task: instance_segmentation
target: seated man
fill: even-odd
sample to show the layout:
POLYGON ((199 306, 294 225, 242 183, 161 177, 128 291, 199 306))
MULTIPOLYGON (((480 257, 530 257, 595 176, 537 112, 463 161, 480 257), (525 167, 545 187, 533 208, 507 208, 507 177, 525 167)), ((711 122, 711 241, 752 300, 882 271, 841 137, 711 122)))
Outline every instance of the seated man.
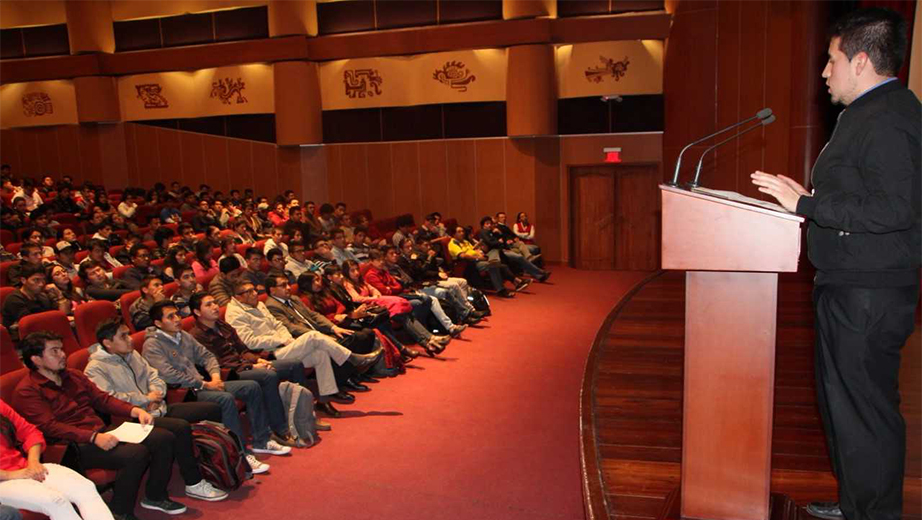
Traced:
MULTIPOLYGON (((199 292, 192 296, 190 306, 196 318, 196 324, 191 331, 192 336, 216 356, 222 369, 227 369, 238 378, 258 382, 262 388, 264 401, 269 417, 269 424, 279 438, 283 438, 291 444, 303 447, 308 445, 290 440, 287 414, 281 402, 278 386, 279 381, 288 381, 306 388, 307 382, 302 363, 297 360, 284 360, 278 359, 270 361, 250 351, 240 339, 233 327, 220 318, 220 310, 213 297, 207 293, 199 292)), ((329 425, 315 418, 316 429, 327 430, 331 429, 329 425)))
MULTIPOLYGON (((265 282, 267 274, 261 270, 262 261, 265 254, 256 247, 249 247, 245 252, 246 268, 241 274, 241 278, 248 281, 253 284, 256 289, 259 293, 265 292, 265 282)), ((226 305, 226 302, 221 305, 226 305)))
POLYGON ((19 320, 23 317, 31 314, 53 310, 60 310, 69 314, 71 303, 54 284, 48 284, 44 267, 29 264, 20 272, 24 281, 18 289, 10 294, 4 299, 2 309, 2 318, 3 324, 15 336, 19 320))
POLYGON ((198 203, 196 214, 192 219, 191 223, 195 232, 198 233, 205 233, 209 226, 214 226, 218 225, 218 222, 206 199, 202 199, 198 203))
MULTIPOLYGON (((207 420, 215 422, 221 421, 221 408, 213 402, 184 402, 167 405, 166 398, 167 385, 159 376, 158 372, 133 348, 128 327, 116 318, 101 322, 96 331, 97 343, 90 347, 90 359, 84 370, 85 375, 101 390, 120 400, 144 409, 153 416, 155 426, 162 426, 166 417, 191 423, 207 420)), ((196 464, 189 468, 179 466, 186 485, 186 495, 209 501, 219 501, 228 497, 227 493, 213 486, 202 477, 196 464)), ((185 444, 176 446, 177 458, 195 457, 190 453, 179 453, 180 449, 186 449, 185 444)))
POLYGON ((494 222, 494 233, 496 233, 514 250, 523 256, 529 261, 534 263, 539 262, 541 255, 541 251, 540 247, 534 244, 526 244, 507 224, 507 214, 501 211, 496 214, 494 222))
POLYGON ((285 270, 291 273, 295 280, 302 274, 309 272, 313 266, 312 262, 306 260, 305 253, 305 247, 304 242, 294 241, 289 246, 290 254, 285 265, 285 270))
POLYGON ((180 223, 177 229, 180 239, 179 243, 188 251, 194 251, 196 239, 195 236, 195 231, 193 227, 190 223, 180 223))
POLYGON ((311 271, 316 272, 322 272, 328 265, 335 264, 336 261, 331 248, 330 242, 326 240, 316 240, 314 248, 314 257, 311 262, 311 271))
POLYGON ((289 280, 290 283, 294 283, 296 279, 292 274, 285 269, 286 262, 283 254, 281 250, 276 248, 269 251, 266 257, 269 263, 270 268, 267 274, 267 279, 276 276, 282 276, 289 280))
POLYGON ((302 218, 302 208, 298 206, 293 206, 289 208, 289 220, 283 225, 283 234, 293 238, 296 231, 300 231, 302 240, 306 242, 310 240, 311 234, 311 227, 302 218))
MULTIPOLYGON (((316 312, 309 308, 298 298, 292 298, 289 284, 286 278, 282 276, 270 276, 267 280, 267 289, 270 296, 265 303, 266 307, 273 316, 282 323, 292 336, 296 338, 313 331, 317 331, 330 337, 351 351, 363 354, 371 353, 378 348, 377 340, 373 331, 368 329, 357 331, 348 330, 337 326, 321 314, 316 312)), ((366 391, 370 389, 361 383, 358 374, 354 374, 342 383, 343 387, 349 390, 360 391, 366 391)))
POLYGON ((336 262, 341 268, 346 260, 352 260, 358 262, 360 261, 347 247, 345 231, 341 228, 337 228, 332 231, 332 244, 331 251, 336 262))
MULTIPOLYGON (((434 279, 422 266, 422 261, 417 254, 412 252, 412 246, 408 239, 404 239, 400 245, 408 252, 403 256, 396 248, 388 247, 385 256, 385 269, 406 288, 415 289, 432 297, 448 303, 457 315, 459 323, 476 324, 483 317, 483 313, 478 313, 467 299, 467 293, 456 279, 451 279, 435 265, 434 256, 427 256, 430 267, 435 269, 434 279)), ((430 248, 426 250, 434 253, 430 248)), ((419 245, 426 244, 422 241, 419 245)), ((468 285, 464 281, 463 286, 468 285)))
POLYGON ((204 291, 204 288, 197 282, 193 268, 189 265, 184 265, 178 268, 177 276, 177 280, 179 288, 170 299, 176 305, 180 315, 184 318, 192 315, 192 311, 189 307, 189 301, 196 292, 204 291))
POLYGON ((278 248, 282 250, 284 256, 287 258, 289 254, 288 245, 283 242, 282 239, 284 232, 283 228, 279 226, 276 226, 271 229, 270 236, 266 241, 262 252, 266 256, 269 251, 275 248, 278 248))
POLYGON ((97 300, 118 301, 122 295, 133 290, 126 286, 122 280, 116 279, 110 279, 102 266, 93 260, 88 260, 81 263, 79 269, 79 277, 83 280, 86 285, 85 293, 89 299, 97 300))
POLYGON ((536 266, 520 253, 514 251, 511 244, 504 240, 500 234, 494 232, 492 217, 486 216, 481 219, 480 241, 489 249, 487 254, 488 258, 504 260, 517 267, 534 278, 543 283, 550 277, 551 272, 540 269, 536 266))
POLYGON ((199 483, 201 479, 192 449, 189 423, 180 419, 163 418, 140 444, 122 443, 106 432, 109 428, 99 414, 122 418, 135 418, 143 425, 153 425, 154 418, 142 408, 120 400, 100 390, 81 371, 66 368, 66 356, 60 336, 47 332, 36 332, 27 336, 20 346, 24 362, 29 369, 29 374, 21 380, 14 391, 13 406, 27 420, 36 425, 50 441, 72 443, 82 467, 116 469, 119 473, 114 485, 114 494, 109 506, 117 519, 134 519, 133 510, 144 473, 148 472, 145 497, 140 502, 141 507, 173 514, 186 512, 185 506, 170 499, 167 490, 175 454, 186 482, 199 483))
POLYGON ((396 223, 397 229, 391 239, 393 247, 399 247, 400 242, 404 239, 410 239, 415 247, 417 232, 411 230, 413 220, 411 216, 407 215, 403 215, 398 218, 396 223))
POLYGON ((20 261, 16 264, 10 267, 7 274, 9 285, 16 287, 22 286, 23 281, 23 270, 28 266, 36 266, 40 268, 44 268, 43 248, 37 244, 28 242, 22 244, 20 251, 20 261))
POLYGON ((75 262, 75 258, 77 250, 77 246, 74 242, 70 242, 66 240, 62 240, 56 243, 57 256, 53 263, 60 266, 66 271, 69 278, 74 278, 78 276, 78 268, 75 262))
POLYGON ((96 262, 105 272, 108 277, 112 278, 112 273, 116 267, 121 267, 123 264, 114 258, 109 252, 109 247, 105 241, 94 239, 89 241, 87 248, 89 254, 80 264, 91 261, 96 262))
MULTIPOLYGON (((493 288, 499 296, 507 298, 515 297, 513 293, 504 286, 504 279, 511 279, 512 275, 507 268, 503 269, 498 259, 489 261, 484 251, 475 247, 467 238, 465 228, 457 225, 452 239, 449 243, 449 252, 453 260, 463 260, 469 262, 465 278, 471 281, 474 276, 480 277, 476 273, 487 273, 493 288)), ((527 286, 526 282, 513 278, 516 282, 517 289, 527 286)))
POLYGON ((353 239, 345 249, 357 259, 356 261, 360 263, 366 261, 372 248, 368 243, 368 229, 364 226, 357 226, 354 232, 353 239))
POLYGON ((339 366, 344 365, 347 361, 357 369, 369 367, 379 358, 380 351, 367 355, 353 353, 320 332, 314 331, 306 333, 295 339, 280 321, 274 318, 263 303, 258 301, 257 293, 251 283, 241 280, 235 287, 235 298, 227 305, 226 322, 233 327, 243 342, 250 350, 267 352, 277 359, 291 359, 300 361, 305 367, 314 367, 320 395, 318 409, 334 416, 339 415, 328 401, 346 404, 354 402, 355 397, 346 392, 340 391, 331 364, 331 360, 339 366))
POLYGON ((129 251, 132 266, 122 275, 122 279, 127 287, 136 290, 140 287, 142 279, 152 276, 159 278, 164 283, 170 283, 174 279, 163 274, 162 269, 156 266, 151 265, 151 252, 148 246, 141 243, 136 243, 129 251))
POLYGON ((153 325, 150 315, 150 310, 154 303, 167 299, 163 290, 163 283, 158 277, 149 276, 142 279, 139 289, 142 296, 132 303, 129 309, 129 313, 134 329, 138 331, 144 330, 153 325))
POLYGON ((220 260, 219 265, 219 273, 214 277, 209 285, 209 292, 216 300, 219 306, 225 306, 230 302, 233 297, 234 291, 234 285, 240 276, 241 270, 241 266, 236 257, 225 257, 220 260))
POLYGON ((168 385, 190 390, 197 400, 215 402, 221 407, 223 424, 237 436, 246 449, 248 445, 240 420, 235 398, 239 398, 245 402, 253 436, 253 446, 246 458, 254 473, 268 472, 269 466, 261 462, 250 452, 283 455, 290 453, 290 448, 281 445, 271 438, 271 433, 267 422, 260 385, 252 380, 222 381, 219 363, 213 354, 181 328, 181 319, 174 304, 168 300, 155 303, 150 312, 155 326, 147 330, 142 354, 168 385), (199 366, 210 376, 207 382, 201 374, 199 366))

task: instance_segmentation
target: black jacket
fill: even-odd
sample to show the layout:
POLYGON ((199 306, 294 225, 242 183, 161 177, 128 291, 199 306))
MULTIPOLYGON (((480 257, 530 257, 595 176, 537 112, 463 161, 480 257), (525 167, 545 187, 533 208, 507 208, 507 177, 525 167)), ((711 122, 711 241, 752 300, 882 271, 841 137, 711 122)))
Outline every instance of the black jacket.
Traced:
POLYGON ((818 271, 816 282, 872 286, 900 286, 917 284, 922 256, 922 162, 920 156, 922 117, 919 100, 897 80, 876 88, 852 102, 842 113, 830 140, 816 161, 812 175, 814 197, 801 197, 796 208, 798 213, 810 219, 807 238, 809 258, 818 271))

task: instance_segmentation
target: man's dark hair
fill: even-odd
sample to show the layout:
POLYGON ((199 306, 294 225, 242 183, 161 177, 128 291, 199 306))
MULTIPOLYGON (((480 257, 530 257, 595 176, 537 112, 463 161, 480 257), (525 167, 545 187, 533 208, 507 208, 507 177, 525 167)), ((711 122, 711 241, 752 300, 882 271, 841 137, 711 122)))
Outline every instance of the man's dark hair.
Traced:
POLYGON ((498 219, 500 215, 506 215, 506 212, 502 211, 498 211, 495 215, 496 218, 498 219))
POLYGON ((132 259, 136 258, 141 251, 146 251, 150 254, 150 248, 143 243, 140 242, 131 247, 129 254, 132 259))
POLYGON ((84 282, 88 282, 88 272, 93 269, 97 267, 101 267, 101 264, 92 259, 88 259, 79 264, 78 275, 84 282))
POLYGON ((143 293, 143 289, 148 289, 151 282, 155 280, 159 280, 162 284, 162 279, 158 276, 146 276, 141 279, 140 284, 138 290, 143 293))
POLYGON ((294 251, 295 247, 301 247, 302 249, 306 249, 306 246, 303 241, 299 241, 295 240, 297 241, 291 241, 289 244, 289 251, 292 252, 294 251))
POLYGON ((900 69, 905 58, 908 41, 906 20, 899 14, 889 9, 873 7, 853 11, 838 19, 830 30, 830 38, 840 37, 839 47, 849 60, 862 51, 868 54, 877 74, 885 76, 896 76, 900 69))
POLYGON ((256 247, 250 247, 245 250, 244 258, 248 261, 250 257, 254 255, 264 256, 262 250, 256 247))
POLYGON ((235 296, 239 295, 244 287, 248 285, 253 286, 254 284, 250 281, 244 278, 240 278, 235 280, 233 284, 233 290, 235 296))
POLYGON ((201 309, 202 304, 205 297, 210 296, 209 292, 201 291, 199 292, 195 292, 189 299, 188 303, 191 311, 196 311, 201 309))
POLYGON ((321 215, 326 215, 331 214, 335 211, 334 210, 333 206, 328 203, 323 203, 320 207, 319 211, 321 215))
POLYGON ((153 322, 162 321, 165 309, 170 308, 178 309, 177 305, 170 300, 166 299, 154 303, 151 307, 149 314, 153 322))
POLYGON ((401 239, 399 243, 399 246, 401 250, 407 243, 412 244, 412 240, 410 238, 406 237, 402 239, 401 239))
POLYGON ((396 223, 397 228, 405 227, 411 227, 413 224, 413 217, 410 215, 402 215, 397 218, 396 223))
POLYGON ((268 276, 265 282, 265 288, 268 293, 271 289, 279 286, 279 280, 283 280, 287 285, 288 281, 288 278, 281 274, 273 274, 275 275, 268 276))
POLYGON ((353 229, 353 234, 362 233, 363 233, 368 236, 368 228, 365 226, 356 226, 354 230, 353 229))
POLYGON ((392 251, 398 254, 399 256, 399 252, 396 246, 389 246, 384 249, 384 254, 387 255, 391 253, 392 251))
POLYGON ((194 234, 194 229, 192 225, 188 223, 180 223, 177 229, 180 235, 184 233, 186 229, 192 230, 194 234))
POLYGON ((369 251, 369 260, 379 260, 383 259, 384 255, 380 250, 376 249, 373 249, 369 251))
POLYGON ((91 251, 96 248, 100 248, 104 250, 104 252, 108 252, 109 244, 105 240, 99 239, 91 239, 87 245, 87 251, 91 251))
POLYGON ((337 209, 340 208, 346 209, 347 207, 345 203, 343 202, 337 202, 335 206, 337 209))
POLYGON ((221 259, 219 263, 219 271, 226 275, 233 272, 237 270, 241 267, 240 262, 235 256, 229 256, 221 259))
POLYGON ((341 228, 335 228, 331 231, 330 236, 332 237, 330 238, 336 240, 337 236, 341 235, 345 238, 345 231, 341 228))
POLYGON ((493 219, 489 216, 485 216, 481 219, 480 220, 480 226, 483 227, 486 222, 492 222, 493 219))
POLYGON ((156 243, 160 246, 164 241, 168 240, 175 235, 175 233, 172 228, 163 226, 154 231, 153 238, 156 243))
POLYGON ((23 282, 32 276, 40 273, 43 277, 47 274, 45 272, 45 268, 43 265, 27 264, 22 267, 20 272, 21 276, 21 279, 23 282))
MULTIPOLYGON (((178 280, 186 271, 190 271, 194 273, 194 268, 189 264, 183 264, 179 266, 174 268, 175 279, 178 280)), ((239 265, 239 260, 238 263, 239 265)))
POLYGON ((29 243, 22 243, 20 250, 20 257, 24 258, 28 256, 30 251, 36 249, 42 250, 43 246, 35 243, 27 242, 29 243))
POLYGON ((271 262, 274 258, 280 256, 284 256, 284 254, 280 248, 273 248, 269 250, 266 256, 267 260, 271 262))
MULTIPOLYGON (((323 273, 324 276, 329 277, 334 274, 343 272, 341 268, 335 264, 330 264, 324 268, 323 273)), ((299 279, 300 281, 300 276, 299 279)))
POLYGON ((99 344, 108 350, 103 343, 104 340, 112 341, 122 324, 122 320, 119 318, 112 318, 102 321, 96 328, 96 339, 99 344))
POLYGON ((47 342, 52 341, 62 341, 62 337, 55 333, 47 331, 39 331, 28 334, 19 344, 19 349, 23 362, 28 369, 33 370, 37 368, 30 358, 33 356, 42 356, 47 342))

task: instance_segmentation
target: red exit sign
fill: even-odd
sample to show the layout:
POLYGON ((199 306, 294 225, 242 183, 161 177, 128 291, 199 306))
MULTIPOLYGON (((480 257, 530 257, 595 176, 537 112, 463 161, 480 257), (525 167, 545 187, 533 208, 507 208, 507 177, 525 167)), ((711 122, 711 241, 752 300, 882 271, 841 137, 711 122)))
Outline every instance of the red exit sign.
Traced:
POLYGON ((619 147, 615 147, 611 148, 603 148, 604 158, 605 163, 621 163, 622 161, 621 155, 622 149, 619 147))

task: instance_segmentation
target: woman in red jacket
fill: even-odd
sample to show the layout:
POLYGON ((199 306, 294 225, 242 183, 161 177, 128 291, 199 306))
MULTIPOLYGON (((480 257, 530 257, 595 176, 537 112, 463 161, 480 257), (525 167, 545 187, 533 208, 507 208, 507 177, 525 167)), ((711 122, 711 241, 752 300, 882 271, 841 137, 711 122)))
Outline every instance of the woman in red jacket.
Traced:
POLYGON ((52 520, 113 520, 113 515, 99 495, 93 482, 67 467, 56 464, 41 464, 40 456, 45 447, 44 437, 38 429, 23 418, 5 402, 0 399, 0 503, 16 508, 45 514, 52 520), (80 510, 80 516, 76 513, 72 504, 80 510))

